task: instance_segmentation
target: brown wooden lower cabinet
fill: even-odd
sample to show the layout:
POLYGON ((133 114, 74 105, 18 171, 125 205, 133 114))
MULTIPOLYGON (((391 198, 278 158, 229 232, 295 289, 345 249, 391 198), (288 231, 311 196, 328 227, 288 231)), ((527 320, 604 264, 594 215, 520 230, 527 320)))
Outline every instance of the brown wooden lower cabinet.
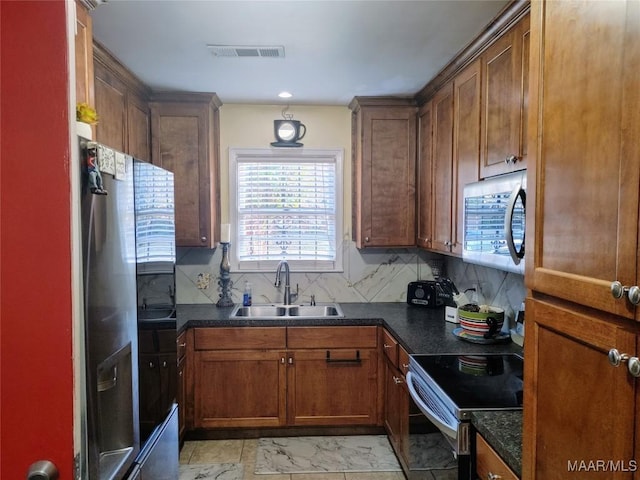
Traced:
POLYGON ((195 428, 235 427, 276 427, 284 425, 286 421, 285 398, 286 377, 285 352, 276 350, 250 351, 197 351, 195 358, 195 428))
POLYGON ((138 361, 139 371, 139 410, 141 430, 141 436, 146 439, 157 425, 163 420, 176 398, 178 376, 176 358, 176 336, 175 329, 153 329, 139 331, 139 357, 138 361))
POLYGON ((176 400, 178 404, 179 442, 182 444, 186 430, 186 405, 187 393, 186 356, 187 332, 182 332, 177 338, 176 342, 177 346, 177 383, 178 381, 176 396, 176 400))
POLYGON ((291 426, 333 426, 378 425, 379 407, 377 327, 269 327, 199 328, 194 331, 193 364, 193 388, 194 405, 193 422, 186 422, 198 429, 223 428, 261 428, 291 426))
POLYGON ((287 405, 289 425, 337 426, 344 425, 375 425, 377 417, 377 366, 378 358, 376 349, 367 348, 359 349, 327 349, 294 350, 287 353, 291 363, 287 365, 287 405))
POLYGON ((481 435, 476 434, 476 473, 478 478, 482 480, 488 479, 503 480, 518 480, 517 476, 499 456, 493 449, 484 439, 481 435))
POLYGON ((525 344, 525 389, 523 440, 523 479, 562 480, 568 478, 596 478, 625 479, 636 478, 629 470, 631 460, 638 457, 634 445, 634 433, 639 418, 636 412, 636 381, 630 374, 625 362, 616 367, 610 364, 608 356, 611 349, 617 349, 619 353, 637 357, 636 337, 637 325, 619 319, 612 315, 596 312, 580 306, 545 297, 538 300, 527 298, 527 318, 525 344), (599 460, 607 463, 599 467, 599 460), (599 468, 598 472, 589 468, 599 468))
POLYGON ((382 344, 384 355, 384 395, 383 399, 384 409, 383 421, 391 444, 405 471, 409 471, 410 453, 409 433, 410 427, 410 399, 406 384, 405 376, 408 371, 409 357, 407 352, 387 330, 382 331, 382 344))

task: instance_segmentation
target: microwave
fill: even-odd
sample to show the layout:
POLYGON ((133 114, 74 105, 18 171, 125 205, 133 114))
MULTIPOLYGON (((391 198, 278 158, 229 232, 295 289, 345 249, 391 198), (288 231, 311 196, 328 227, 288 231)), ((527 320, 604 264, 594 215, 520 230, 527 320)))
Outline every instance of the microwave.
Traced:
POLYGON ((525 231, 526 183, 526 170, 493 177, 469 184, 464 187, 463 222, 463 244, 462 253, 463 261, 520 274, 524 274, 525 231))

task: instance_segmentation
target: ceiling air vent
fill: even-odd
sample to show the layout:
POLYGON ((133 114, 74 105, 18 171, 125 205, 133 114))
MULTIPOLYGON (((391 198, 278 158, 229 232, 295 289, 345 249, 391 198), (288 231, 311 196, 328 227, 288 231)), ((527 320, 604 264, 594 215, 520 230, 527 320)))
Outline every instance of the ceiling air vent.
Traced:
POLYGON ((284 50, 284 46, 245 46, 223 45, 207 45, 207 48, 209 48, 214 56, 219 57, 263 57, 280 58, 285 56, 284 50))

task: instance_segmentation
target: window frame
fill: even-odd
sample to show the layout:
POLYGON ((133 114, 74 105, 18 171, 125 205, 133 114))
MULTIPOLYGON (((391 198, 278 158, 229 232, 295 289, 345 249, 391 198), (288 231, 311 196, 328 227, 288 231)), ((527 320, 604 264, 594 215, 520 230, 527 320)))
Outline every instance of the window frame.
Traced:
POLYGON ((231 224, 231 243, 229 256, 231 272, 242 273, 251 273, 274 272, 280 260, 248 261, 240 261, 237 249, 232 248, 238 237, 238 190, 237 186, 238 166, 239 161, 246 160, 258 160, 262 158, 295 162, 296 158, 308 162, 315 159, 334 162, 336 166, 335 204, 336 208, 335 219, 335 260, 331 261, 324 260, 310 261, 287 259, 291 271, 314 273, 315 272, 343 272, 343 265, 342 240, 344 229, 343 221, 344 215, 344 150, 340 148, 276 148, 249 148, 229 147, 229 162, 228 166, 229 180, 229 220, 231 224))

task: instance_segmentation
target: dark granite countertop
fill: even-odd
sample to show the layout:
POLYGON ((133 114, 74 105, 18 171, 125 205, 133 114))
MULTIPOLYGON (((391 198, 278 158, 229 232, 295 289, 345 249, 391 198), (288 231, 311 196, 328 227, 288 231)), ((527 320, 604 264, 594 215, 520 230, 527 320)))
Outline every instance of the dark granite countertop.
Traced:
POLYGON ((475 428, 516 474, 521 478, 522 454, 522 411, 510 411, 506 412, 493 411, 489 412, 472 412, 472 422, 475 428))
MULTIPOLYGON (((331 318, 313 319, 287 318, 275 320, 229 319, 233 307, 219 308, 212 304, 177 305, 177 327, 179 332, 187 328, 204 327, 257 326, 329 326, 352 325, 382 325, 389 330, 404 348, 411 354, 444 353, 522 353, 522 348, 512 342, 497 344, 476 344, 459 339, 452 334, 457 325, 444 321, 444 308, 432 309, 411 306, 405 303, 341 303, 345 318, 331 318)), ((477 429, 495 450, 516 473, 521 474, 521 455, 522 417, 521 412, 479 412, 471 417, 477 429)))

